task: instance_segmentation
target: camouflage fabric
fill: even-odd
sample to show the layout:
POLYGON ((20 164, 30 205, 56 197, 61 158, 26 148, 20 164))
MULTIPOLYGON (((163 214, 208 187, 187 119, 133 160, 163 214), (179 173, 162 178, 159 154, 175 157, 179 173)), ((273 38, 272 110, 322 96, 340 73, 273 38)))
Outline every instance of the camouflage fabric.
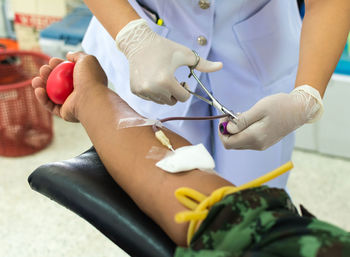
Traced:
POLYGON ((278 189, 269 188, 265 186, 246 190, 226 196, 223 200, 214 205, 193 238, 189 248, 177 247, 174 257, 289 257, 350 257, 350 233, 327 223, 320 221, 313 217, 300 216, 285 191, 278 189))

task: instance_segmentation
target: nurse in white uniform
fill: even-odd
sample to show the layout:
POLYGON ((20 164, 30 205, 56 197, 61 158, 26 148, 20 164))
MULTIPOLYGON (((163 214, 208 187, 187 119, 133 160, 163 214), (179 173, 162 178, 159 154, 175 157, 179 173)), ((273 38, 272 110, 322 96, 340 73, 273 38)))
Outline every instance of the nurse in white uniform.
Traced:
MULTIPOLYGON (((343 49, 350 26, 348 0, 306 0, 306 15, 302 25, 296 0, 97 0, 84 0, 94 15, 83 42, 84 51, 97 57, 113 85, 113 89, 139 113, 150 118, 162 118, 172 116, 201 116, 218 114, 216 110, 189 94, 179 83, 185 81, 191 90, 201 94, 200 89, 193 78, 188 78, 189 68, 196 60, 193 49, 202 57, 195 72, 221 103, 235 112, 241 112, 237 124, 230 122, 227 128, 231 135, 219 135, 217 129, 219 121, 183 121, 166 124, 170 128, 186 138, 193 144, 202 143, 211 151, 216 161, 216 169, 222 176, 238 185, 251 180, 278 167, 291 159, 294 142, 293 131, 305 123, 315 121, 322 112, 322 98, 328 82, 343 49)), ((285 187, 288 174, 269 182, 271 186, 285 187)))

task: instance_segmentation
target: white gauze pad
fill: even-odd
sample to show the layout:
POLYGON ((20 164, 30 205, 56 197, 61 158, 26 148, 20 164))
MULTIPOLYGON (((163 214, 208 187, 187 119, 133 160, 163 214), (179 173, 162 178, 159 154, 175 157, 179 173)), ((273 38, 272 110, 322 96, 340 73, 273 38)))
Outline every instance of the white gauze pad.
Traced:
POLYGON ((156 166, 168 172, 173 173, 182 172, 197 169, 214 172, 213 170, 215 167, 215 163, 212 157, 202 143, 194 146, 187 146, 176 149, 172 154, 166 155, 163 159, 156 163, 156 166))

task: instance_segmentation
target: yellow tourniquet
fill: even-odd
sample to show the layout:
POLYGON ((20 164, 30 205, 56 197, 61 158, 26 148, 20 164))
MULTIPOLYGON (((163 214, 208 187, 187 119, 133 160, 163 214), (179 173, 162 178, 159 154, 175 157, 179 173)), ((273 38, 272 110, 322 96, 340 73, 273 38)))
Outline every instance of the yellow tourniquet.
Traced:
POLYGON ((190 222, 187 234, 187 244, 189 245, 197 227, 199 221, 203 220, 207 217, 210 207, 221 200, 227 195, 246 189, 259 186, 279 176, 293 168, 292 162, 287 162, 287 163, 276 169, 254 180, 243 185, 237 187, 231 186, 222 187, 212 192, 210 196, 207 196, 193 189, 184 187, 180 188, 175 191, 175 195, 179 202, 189 209, 191 211, 186 211, 180 212, 175 215, 175 220, 177 223, 190 222))

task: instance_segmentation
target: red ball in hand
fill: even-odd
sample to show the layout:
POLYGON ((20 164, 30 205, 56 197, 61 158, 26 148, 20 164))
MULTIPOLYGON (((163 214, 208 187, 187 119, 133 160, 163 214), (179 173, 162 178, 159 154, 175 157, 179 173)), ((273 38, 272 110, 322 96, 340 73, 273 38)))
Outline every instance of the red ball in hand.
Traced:
POLYGON ((47 93, 49 98, 56 104, 63 104, 68 96, 70 95, 73 90, 73 72, 75 63, 67 61, 65 61, 56 66, 50 74, 47 81, 46 88, 47 93))

